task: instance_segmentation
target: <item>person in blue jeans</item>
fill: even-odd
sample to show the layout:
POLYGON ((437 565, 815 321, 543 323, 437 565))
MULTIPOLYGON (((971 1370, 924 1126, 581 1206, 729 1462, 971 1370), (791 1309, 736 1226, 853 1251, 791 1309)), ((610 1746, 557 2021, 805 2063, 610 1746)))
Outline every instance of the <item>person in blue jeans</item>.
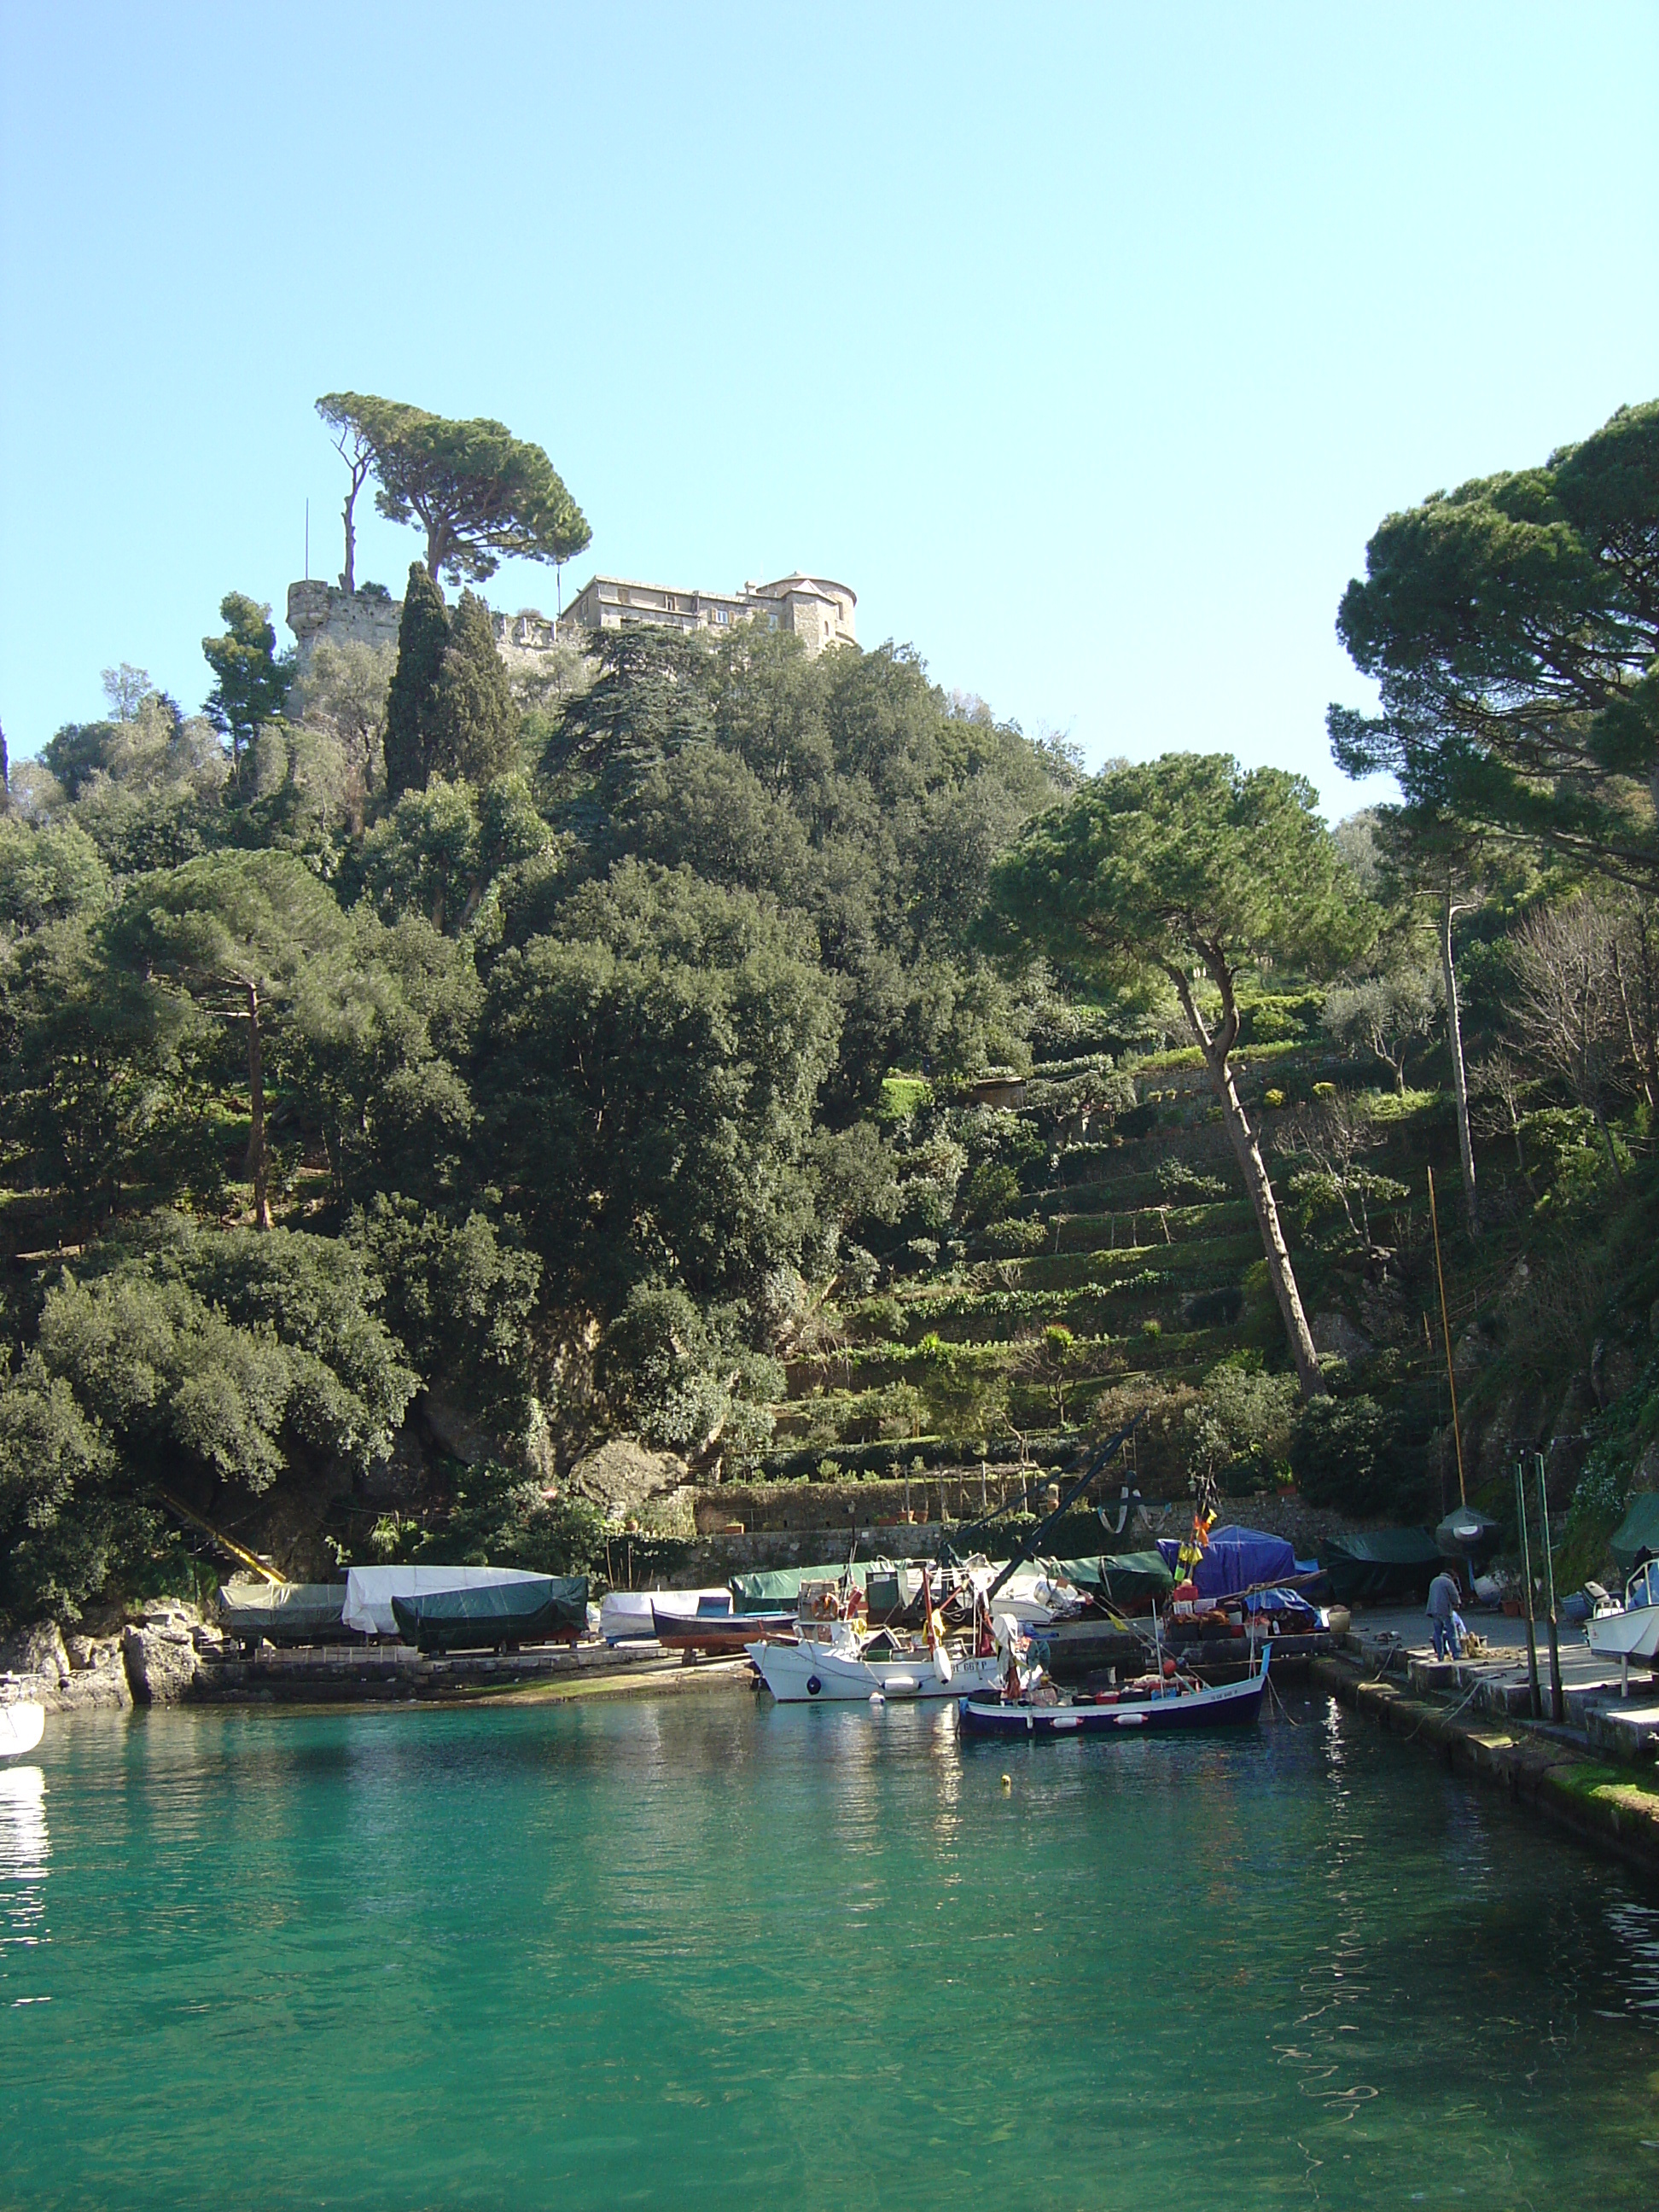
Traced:
POLYGON ((1443 1568, 1431 1583, 1427 1601, 1427 1611, 1432 1630, 1437 1660, 1459 1656, 1458 1643, 1452 1620, 1461 1599, 1461 1591, 1455 1578, 1443 1568))

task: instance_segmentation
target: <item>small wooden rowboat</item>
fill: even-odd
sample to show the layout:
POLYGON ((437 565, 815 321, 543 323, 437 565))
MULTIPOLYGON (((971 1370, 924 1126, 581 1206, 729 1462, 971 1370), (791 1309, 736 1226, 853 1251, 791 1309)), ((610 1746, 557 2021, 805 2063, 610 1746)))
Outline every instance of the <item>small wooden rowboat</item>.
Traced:
POLYGON ((957 1699, 958 1723, 963 1734, 1030 1738, 1087 1735, 1143 1734, 1201 1729, 1206 1727, 1253 1723, 1257 1720, 1267 1684, 1270 1651, 1265 1648, 1258 1668, 1243 1681, 1221 1686, 1188 1687, 1176 1685, 1141 1696, 1115 1692, 1115 1702, 1088 1701, 1045 1704, 1024 1698, 1006 1700, 995 1692, 981 1692, 957 1699))
POLYGON ((655 1637, 664 1649, 716 1654, 741 1653, 757 1638, 793 1634, 798 1625, 794 1612, 754 1613, 709 1611, 684 1612, 653 1603, 652 1613, 655 1637))

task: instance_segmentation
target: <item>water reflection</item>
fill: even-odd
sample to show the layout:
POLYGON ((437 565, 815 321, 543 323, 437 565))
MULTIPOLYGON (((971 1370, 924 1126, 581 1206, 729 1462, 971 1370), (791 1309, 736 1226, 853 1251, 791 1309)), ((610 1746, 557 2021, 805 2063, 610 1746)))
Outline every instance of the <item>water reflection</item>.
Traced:
POLYGON ((0 1768, 0 1954, 15 1945, 34 1945, 46 1940, 44 1886, 51 1849, 45 1807, 45 1775, 38 1766, 0 1768))

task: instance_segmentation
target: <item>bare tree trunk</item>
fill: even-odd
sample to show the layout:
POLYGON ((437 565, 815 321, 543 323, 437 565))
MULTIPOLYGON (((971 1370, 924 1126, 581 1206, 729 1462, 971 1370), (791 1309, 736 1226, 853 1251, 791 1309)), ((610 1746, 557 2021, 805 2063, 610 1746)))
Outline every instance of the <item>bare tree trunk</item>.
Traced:
POLYGON ((257 1230, 269 1231, 272 1224, 268 1196, 268 1164, 265 1133, 262 1042, 257 986, 250 981, 244 983, 248 1011, 248 1067, 250 1094, 250 1135, 246 1161, 247 1172, 254 1188, 254 1224, 257 1230))
POLYGON ((1256 1135, 1250 1127, 1237 1090, 1230 1055, 1237 1036, 1238 1016, 1231 1000, 1231 979, 1219 960, 1206 960, 1224 994, 1224 1018, 1212 1036, 1192 994, 1190 979, 1176 967, 1168 969, 1203 1055, 1222 1109, 1229 1139, 1241 1170, 1256 1218, 1265 1257, 1304 1400, 1328 1395, 1300 1296, 1272 1187, 1256 1135))
POLYGON ((344 544, 344 565, 341 576, 341 587, 348 596, 355 593, 355 529, 354 509, 358 482, 355 477, 343 504, 344 544))
POLYGON ((1645 1060, 1638 1044, 1633 1018, 1625 981, 1617 934, 1609 938, 1609 960, 1620 1004, 1627 1044, 1632 1064, 1648 1107, 1651 1110, 1659 1103, 1645 1060))
POLYGON ((1463 1054, 1453 949, 1452 927, 1455 908, 1449 888, 1442 904, 1440 947, 1446 1003, 1448 1042, 1453 1072, 1460 1155, 1470 1236, 1480 1236, 1479 1203, 1469 1118, 1467 1073, 1463 1054))

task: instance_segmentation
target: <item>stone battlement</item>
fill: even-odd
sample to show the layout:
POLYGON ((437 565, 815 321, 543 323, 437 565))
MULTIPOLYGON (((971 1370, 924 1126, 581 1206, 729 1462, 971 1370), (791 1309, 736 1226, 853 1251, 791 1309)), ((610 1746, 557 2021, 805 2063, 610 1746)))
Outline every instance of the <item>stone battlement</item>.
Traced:
MULTIPOLYGON (((848 586, 797 574, 768 584, 745 584, 740 592, 726 595, 688 592, 599 576, 592 579, 559 623, 532 609, 510 615, 491 611, 498 647, 509 667, 534 672, 559 646, 583 648, 593 633, 641 623, 691 631, 757 620, 799 636, 810 655, 834 644, 855 642, 855 595, 848 586)), ((375 647, 397 646, 403 603, 378 589, 349 593, 319 579, 289 584, 286 621, 296 641, 296 674, 302 681, 319 643, 359 643, 375 647)))

